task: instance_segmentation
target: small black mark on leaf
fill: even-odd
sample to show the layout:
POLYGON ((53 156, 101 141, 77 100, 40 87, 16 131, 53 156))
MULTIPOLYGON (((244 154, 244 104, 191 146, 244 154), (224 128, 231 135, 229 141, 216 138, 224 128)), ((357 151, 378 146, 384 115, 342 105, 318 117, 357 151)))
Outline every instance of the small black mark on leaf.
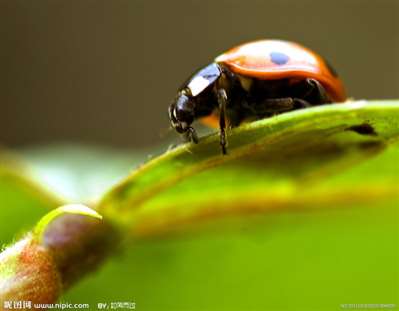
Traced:
POLYGON ((364 135, 376 136, 378 135, 373 127, 368 123, 364 123, 359 125, 354 125, 350 127, 349 127, 345 130, 353 131, 359 134, 364 135))

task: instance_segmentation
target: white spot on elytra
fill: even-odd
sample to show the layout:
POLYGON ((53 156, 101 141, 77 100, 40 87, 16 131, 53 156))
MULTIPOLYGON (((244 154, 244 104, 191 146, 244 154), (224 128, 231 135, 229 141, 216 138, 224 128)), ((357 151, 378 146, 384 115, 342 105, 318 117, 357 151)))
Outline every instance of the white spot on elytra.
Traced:
POLYGON ((209 84, 209 83, 210 82, 201 76, 197 76, 199 77, 195 77, 188 85, 189 90, 190 89, 192 96, 195 96, 202 92, 209 84))

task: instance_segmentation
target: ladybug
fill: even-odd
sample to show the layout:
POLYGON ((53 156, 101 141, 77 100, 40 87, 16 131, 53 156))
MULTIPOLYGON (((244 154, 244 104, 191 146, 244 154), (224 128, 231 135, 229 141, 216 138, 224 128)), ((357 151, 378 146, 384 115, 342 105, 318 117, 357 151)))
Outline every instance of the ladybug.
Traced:
POLYGON ((198 143, 198 138, 192 123, 198 119, 208 125, 220 128, 220 145, 223 154, 227 154, 226 127, 236 127, 244 121, 261 119, 292 110, 335 102, 342 102, 346 100, 344 87, 335 70, 329 65, 327 61, 311 50, 297 43, 279 40, 261 40, 243 44, 233 48, 215 58, 213 62, 194 73, 179 89, 177 95, 169 107, 169 116, 172 127, 179 133, 184 134, 186 140, 198 143))

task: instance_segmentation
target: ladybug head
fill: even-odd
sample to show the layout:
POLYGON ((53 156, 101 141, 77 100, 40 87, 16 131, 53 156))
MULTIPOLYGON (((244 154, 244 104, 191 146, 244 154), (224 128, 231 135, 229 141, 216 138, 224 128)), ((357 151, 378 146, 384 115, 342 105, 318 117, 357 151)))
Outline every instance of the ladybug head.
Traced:
POLYGON ((190 125, 194 122, 195 116, 195 99, 187 95, 183 92, 179 92, 179 93, 173 102, 169 105, 169 117, 172 127, 179 133, 186 133, 189 135, 189 139, 195 142, 197 140, 196 136, 195 131, 190 125))

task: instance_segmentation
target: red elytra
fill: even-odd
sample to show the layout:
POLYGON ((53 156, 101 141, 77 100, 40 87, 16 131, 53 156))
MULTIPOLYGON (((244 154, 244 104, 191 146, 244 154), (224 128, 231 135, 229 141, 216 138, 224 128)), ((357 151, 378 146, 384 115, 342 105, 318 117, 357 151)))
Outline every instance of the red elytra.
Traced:
POLYGON ((260 40, 239 45, 216 57, 215 62, 226 66, 234 73, 247 77, 255 78, 263 80, 273 80, 287 78, 292 79, 313 78, 319 81, 324 87, 333 100, 337 102, 342 102, 346 100, 346 94, 342 82, 335 74, 333 70, 323 58, 311 50, 297 43, 278 40, 260 40), (270 55, 275 52, 287 57, 282 61, 287 61, 283 64, 274 62, 270 55))

